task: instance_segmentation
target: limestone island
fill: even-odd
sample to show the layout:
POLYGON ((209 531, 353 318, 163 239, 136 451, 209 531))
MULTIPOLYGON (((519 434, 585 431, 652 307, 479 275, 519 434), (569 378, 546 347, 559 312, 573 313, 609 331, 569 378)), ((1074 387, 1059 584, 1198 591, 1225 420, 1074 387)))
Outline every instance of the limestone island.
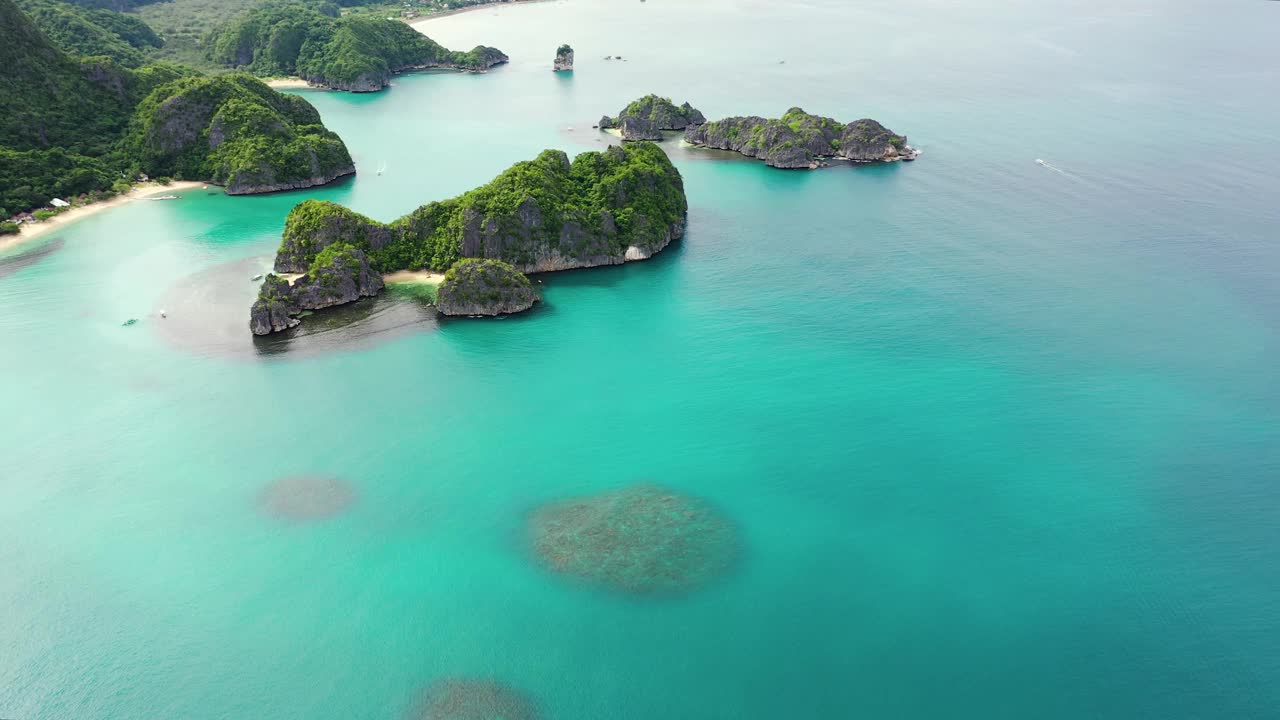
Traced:
POLYGON ((236 195, 315 187, 356 172, 344 141, 322 125, 319 113, 303 97, 275 92, 260 80, 243 73, 211 77, 185 77, 162 85, 139 102, 123 144, 151 175, 206 181, 225 186, 228 194, 236 195))
POLYGON ((562 44, 557 50, 554 60, 553 69, 555 72, 568 71, 573 71, 574 67, 574 51, 571 46, 567 44, 562 44))
POLYGON ((833 119, 809 114, 799 108, 791 108, 781 119, 767 119, 759 117, 732 117, 686 128, 684 139, 692 145, 732 151, 764 160, 768 166, 780 168, 817 168, 825 165, 827 159, 840 159, 856 162, 890 162, 915 159, 919 151, 907 145, 907 138, 892 132, 875 120, 863 119, 845 125, 833 119))
POLYGON ((449 50, 404 23, 388 21, 380 17, 340 14, 334 5, 268 4, 261 6, 216 29, 207 42, 209 58, 220 65, 242 69, 259 76, 298 76, 313 85, 351 92, 373 92, 389 86, 392 75, 409 70, 438 68, 482 72, 508 61, 509 57, 496 48, 480 45, 466 52, 449 50))
POLYGON ((329 307, 377 294, 383 287, 382 273, 410 270, 448 271, 437 292, 437 310, 446 315, 499 315, 531 308, 537 297, 525 274, 620 264, 652 257, 684 234, 688 206, 681 176, 661 149, 650 142, 579 154, 572 162, 562 150, 545 150, 535 160, 517 163, 489 183, 454 198, 425 205, 390 223, 381 223, 332 202, 309 200, 296 205, 288 217, 274 264, 275 273, 301 274, 292 280, 269 273, 249 314, 252 332, 263 335, 297 326, 302 311, 329 307))
POLYGON ((659 141, 664 139, 662 131, 683 131, 706 122, 704 115, 687 102, 677 107, 670 99, 651 94, 630 103, 615 117, 603 116, 596 127, 603 130, 619 128, 623 140, 630 141, 652 140, 659 141))

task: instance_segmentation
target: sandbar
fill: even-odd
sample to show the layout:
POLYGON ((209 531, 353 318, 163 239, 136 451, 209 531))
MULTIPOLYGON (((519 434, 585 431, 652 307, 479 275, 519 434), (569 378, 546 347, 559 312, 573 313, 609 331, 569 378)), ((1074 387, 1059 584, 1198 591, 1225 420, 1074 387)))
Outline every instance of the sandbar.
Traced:
POLYGON ((20 232, 16 235, 0 236, 0 251, 7 250, 67 224, 97 213, 157 194, 196 189, 206 187, 208 183, 196 181, 174 181, 167 185, 156 182, 137 183, 129 192, 100 201, 70 208, 44 221, 23 223, 19 224, 20 232))

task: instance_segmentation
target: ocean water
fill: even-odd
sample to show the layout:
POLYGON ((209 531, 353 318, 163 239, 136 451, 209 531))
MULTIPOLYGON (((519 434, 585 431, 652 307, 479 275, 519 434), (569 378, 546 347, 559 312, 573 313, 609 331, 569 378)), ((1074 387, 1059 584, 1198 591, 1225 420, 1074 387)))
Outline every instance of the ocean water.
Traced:
POLYGON ((1280 717, 1280 205, 1279 3, 1245 0, 890 1, 565 0, 488 9, 431 21, 422 28, 447 46, 498 45, 513 62, 486 75, 410 74, 374 96, 303 91, 351 148, 361 175, 324 189, 242 199, 196 190, 173 202, 139 202, 85 219, 0 258, 0 718, 16 720, 172 718, 403 719, 430 685, 449 678, 497 679, 530 697, 545 719, 850 718, 1246 719, 1280 717), (666 144, 685 179, 691 209, 688 237, 650 262, 543 277, 544 304, 504 321, 441 321, 416 299, 392 295, 309 320, 295 337, 254 342, 246 313, 290 207, 308 197, 331 199, 383 220, 466 190, 550 146, 581 153, 612 141, 589 125, 648 91, 690 101, 710 116, 781 113, 793 105, 840 118, 876 117, 925 151, 917 163, 785 173, 752 161, 666 144), (730 573, 685 595, 650 597, 611 592, 546 571, 525 543, 525 518, 542 503, 654 481, 714 504, 740 533, 741 554, 730 573), (280 476, 337 476, 353 486, 357 502, 327 522, 289 523, 261 512, 258 493, 280 476), (549 71, 561 41, 578 51, 572 77, 549 71))

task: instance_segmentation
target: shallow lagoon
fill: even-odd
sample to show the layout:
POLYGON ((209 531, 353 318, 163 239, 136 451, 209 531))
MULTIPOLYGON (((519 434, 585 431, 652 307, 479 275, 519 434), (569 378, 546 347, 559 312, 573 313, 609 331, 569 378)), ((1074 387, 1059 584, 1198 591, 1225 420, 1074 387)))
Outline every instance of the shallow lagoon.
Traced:
POLYGON ((381 95, 306 94, 348 142, 362 175, 322 190, 243 199, 196 191, 175 202, 137 203, 84 220, 0 261, 0 390, 9 424, 0 441, 0 716, 18 718, 402 718, 430 688, 463 679, 494 680, 535 700, 544 718, 779 717, 1262 718, 1278 706, 1280 610, 1276 528, 1280 389, 1277 378, 1280 103, 1263 91, 1280 73, 1275 3, 1053 1, 1032 6, 935 2, 570 1, 493 8, 430 22, 428 31, 447 46, 499 45, 514 62, 488 75, 412 74, 381 95), (307 197, 332 199, 383 220, 469 188, 548 146, 583 152, 611 141, 589 124, 650 90, 692 102, 709 115, 781 113, 792 105, 846 119, 876 117, 926 151, 916 164, 792 173, 671 146, 691 203, 689 237, 650 262, 544 278, 546 303, 529 315, 496 322, 439 322, 418 299, 386 296, 300 337, 257 342, 237 332, 290 206, 307 197), (732 573, 684 597, 635 597, 568 580, 541 567, 524 544, 525 521, 540 505, 648 481, 704 498, 734 522, 744 546, 732 573), (326 522, 282 522, 259 508, 263 488, 293 475, 339 478, 359 500, 326 522), (572 78, 550 73, 551 56, 562 41, 578 51, 572 78))

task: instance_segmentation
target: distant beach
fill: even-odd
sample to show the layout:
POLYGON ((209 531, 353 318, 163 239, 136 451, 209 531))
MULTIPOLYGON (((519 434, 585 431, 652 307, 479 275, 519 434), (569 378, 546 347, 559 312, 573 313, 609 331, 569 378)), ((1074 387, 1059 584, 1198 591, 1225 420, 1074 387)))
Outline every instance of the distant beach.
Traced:
POLYGON ((302 88, 314 87, 307 81, 298 77, 287 77, 285 78, 275 78, 264 80, 265 84, 275 89, 302 88))
POLYGON ((412 18, 403 19, 403 21, 412 26, 432 20, 459 14, 482 10, 504 5, 528 4, 554 1, 552 0, 496 0, 492 2, 439 12, 412 18))
POLYGON ((441 283, 445 276, 441 273, 434 273, 430 271, 415 271, 404 270, 382 275, 385 283, 414 283, 437 284, 441 283))
POLYGON ((165 191, 170 192, 203 188, 207 183, 195 181, 174 181, 167 185, 156 182, 138 183, 127 193, 104 200, 68 209, 44 221, 21 223, 19 234, 0 237, 0 251, 7 250, 67 224, 91 215, 141 199, 165 191))

